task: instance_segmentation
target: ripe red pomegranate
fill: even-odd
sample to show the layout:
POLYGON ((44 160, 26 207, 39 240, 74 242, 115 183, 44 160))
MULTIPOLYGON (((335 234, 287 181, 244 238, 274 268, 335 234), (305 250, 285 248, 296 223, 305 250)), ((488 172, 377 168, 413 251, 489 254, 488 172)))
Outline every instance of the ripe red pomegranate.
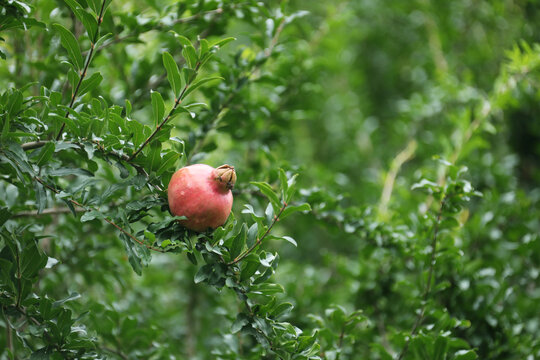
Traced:
POLYGON ((174 173, 168 186, 168 200, 171 213, 176 216, 184 216, 188 219, 179 221, 187 228, 196 231, 204 231, 210 228, 214 229, 225 223, 231 211, 233 200, 233 196, 231 191, 236 181, 236 174, 233 166, 227 165, 222 165, 215 169, 210 166, 202 164, 196 164, 181 168, 174 173))

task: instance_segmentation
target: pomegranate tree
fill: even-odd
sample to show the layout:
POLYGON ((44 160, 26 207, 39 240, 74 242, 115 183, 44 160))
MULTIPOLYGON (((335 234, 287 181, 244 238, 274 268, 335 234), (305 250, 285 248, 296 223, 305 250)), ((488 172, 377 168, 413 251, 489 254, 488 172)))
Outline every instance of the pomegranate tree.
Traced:
POLYGON ((187 228, 196 231, 203 231, 216 228, 225 223, 231 211, 233 200, 232 189, 236 181, 236 175, 234 167, 226 164, 216 168, 203 164, 196 164, 181 168, 174 173, 168 186, 168 200, 171 213, 176 216, 184 216, 188 219, 179 221, 187 228))

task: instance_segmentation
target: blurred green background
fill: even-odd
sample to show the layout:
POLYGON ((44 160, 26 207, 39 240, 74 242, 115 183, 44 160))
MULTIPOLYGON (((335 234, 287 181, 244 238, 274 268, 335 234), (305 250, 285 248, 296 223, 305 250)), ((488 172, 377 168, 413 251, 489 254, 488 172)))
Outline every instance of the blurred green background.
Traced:
MULTIPOLYGON (((282 256, 274 280, 285 287, 283 298, 296 306, 287 320, 309 333, 319 328, 323 359, 387 359, 398 356, 421 303, 434 215, 439 204, 428 195, 410 188, 424 178, 443 185, 450 170, 440 159, 468 168, 464 177, 483 195, 472 199, 467 209, 456 215, 458 227, 444 232, 435 269, 435 288, 422 333, 430 343, 446 331, 451 332, 449 349, 472 347, 481 359, 540 359, 540 78, 540 2, 535 0, 470 0, 240 1, 193 0, 176 2, 113 0, 102 26, 114 36, 92 61, 92 68, 101 72, 104 81, 88 97, 102 96, 109 104, 124 106, 127 98, 133 107, 132 118, 151 125, 150 89, 161 93, 169 107, 173 102, 160 56, 165 49, 181 61, 177 43, 167 31, 171 29, 195 41, 198 36, 211 39, 228 36, 238 38, 220 52, 218 61, 205 70, 207 74, 219 73, 225 81, 202 89, 195 97, 214 107, 232 95, 217 123, 208 122, 213 112, 202 109, 193 120, 187 116, 175 120, 173 134, 186 141, 186 148, 198 150, 189 161, 216 165, 234 163, 239 176, 234 213, 240 219, 245 203, 262 203, 248 181, 276 182, 278 167, 300 173, 297 201, 308 201, 314 211, 281 221, 275 232, 295 238, 299 247, 272 240, 264 245, 282 256), (332 329, 331 312, 339 305, 348 313, 361 309, 367 320, 340 340, 340 329, 332 329)), ((90 333, 109 347, 126 353, 131 358, 169 358, 204 359, 261 356, 243 353, 237 348, 250 347, 228 332, 239 306, 233 293, 193 284, 196 268, 182 256, 156 255, 141 277, 136 276, 127 263, 121 243, 108 229, 80 223, 75 217, 40 217, 42 231, 61 234, 44 247, 49 256, 63 260, 38 285, 40 293, 58 299, 75 290, 85 296, 70 305, 75 312, 92 311, 85 323, 90 333)), ((0 89, 19 88, 33 81, 69 96, 65 83, 66 66, 57 59, 62 48, 55 32, 34 27, 0 32, 0 49, 7 57, 0 61, 0 89)), ((46 24, 61 23, 80 36, 84 32, 63 1, 35 0, 29 16, 46 24)), ((1 201, 9 203, 9 189, 0 183, 1 201)), ((440 359, 460 359, 458 352, 450 352, 440 359)), ((409 358, 427 358, 415 350, 408 353, 409 358)), ((5 12, 12 2, 0 0, 5 12)), ((39 86, 27 90, 39 94, 39 86)))

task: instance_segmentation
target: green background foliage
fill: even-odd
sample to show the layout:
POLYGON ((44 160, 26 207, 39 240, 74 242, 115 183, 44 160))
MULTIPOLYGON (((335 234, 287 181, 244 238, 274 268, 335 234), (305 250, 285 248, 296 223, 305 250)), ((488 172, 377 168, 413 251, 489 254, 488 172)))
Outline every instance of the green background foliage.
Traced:
POLYGON ((323 1, 115 0, 0 0, 0 359, 308 359, 540 359, 540 187, 540 85, 539 6, 536 1, 396 0, 323 1), (234 164, 238 174, 233 211, 227 223, 212 232, 194 233, 182 227, 168 211, 166 188, 175 170, 193 163, 234 164))

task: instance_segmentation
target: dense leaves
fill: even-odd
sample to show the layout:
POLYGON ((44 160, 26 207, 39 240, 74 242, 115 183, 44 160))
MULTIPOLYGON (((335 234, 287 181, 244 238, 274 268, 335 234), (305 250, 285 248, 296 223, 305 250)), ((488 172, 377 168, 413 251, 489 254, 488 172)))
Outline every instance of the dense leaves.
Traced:
POLYGON ((360 359, 519 359, 540 357, 538 312, 540 259, 539 127, 540 55, 537 5, 507 2, 353 1, 218 1, 40 0, 33 3, 0 0, 0 358, 52 359, 360 359), (183 228, 168 210, 166 188, 176 168, 198 162, 235 165, 238 175, 233 212, 224 226, 199 234, 183 228))

